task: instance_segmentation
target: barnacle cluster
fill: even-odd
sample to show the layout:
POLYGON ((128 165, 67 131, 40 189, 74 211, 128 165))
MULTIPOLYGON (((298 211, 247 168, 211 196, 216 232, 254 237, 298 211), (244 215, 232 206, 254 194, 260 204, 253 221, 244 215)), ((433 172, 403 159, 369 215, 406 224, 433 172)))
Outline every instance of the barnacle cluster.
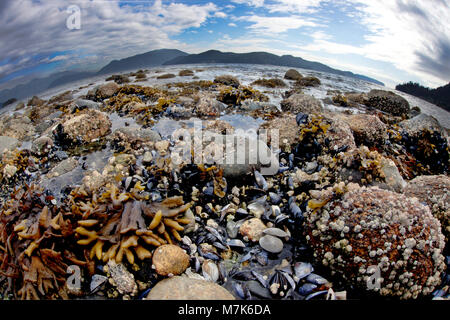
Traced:
POLYGON ((373 187, 359 187, 331 201, 310 208, 306 214, 307 221, 305 225, 306 239, 314 250, 314 255, 317 261, 326 266, 349 282, 364 290, 373 290, 384 296, 388 295, 408 299, 431 293, 441 280, 440 276, 445 268, 444 258, 442 254, 445 244, 438 220, 433 217, 428 207, 422 205, 417 199, 406 197, 400 194, 373 187), (377 271, 381 277, 371 276, 377 271))
POLYGON ((30 152, 27 150, 22 150, 14 149, 16 150, 6 152, 1 156, 0 169, 0 181, 2 185, 8 183, 16 181, 22 176, 29 165, 30 157, 30 152))

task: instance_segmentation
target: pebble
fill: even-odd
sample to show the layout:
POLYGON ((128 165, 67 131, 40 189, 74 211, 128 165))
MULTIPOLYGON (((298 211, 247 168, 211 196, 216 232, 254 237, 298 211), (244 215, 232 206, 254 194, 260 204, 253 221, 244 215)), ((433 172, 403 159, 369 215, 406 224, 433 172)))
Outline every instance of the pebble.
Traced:
POLYGON ((278 253, 282 251, 283 249, 283 242, 278 238, 271 235, 266 235, 262 237, 261 237, 259 241, 260 246, 265 250, 272 253, 278 253))
POLYGON ((126 267, 122 264, 117 264, 114 260, 110 260, 107 265, 108 269, 108 274, 113 285, 116 287, 120 294, 133 296, 137 294, 138 288, 134 278, 134 275, 129 272, 126 267))
POLYGON ((184 272, 189 265, 189 257, 184 250, 177 246, 168 244, 170 245, 164 245, 157 248, 154 253, 152 262, 155 267, 156 272, 160 275, 165 276, 170 274, 174 275, 178 275, 184 272))
POLYGON ((264 223, 258 218, 253 218, 245 221, 241 226, 239 230, 240 234, 244 237, 246 237, 251 241, 255 242, 259 241, 262 235, 263 235, 263 230, 267 228, 266 227, 264 223))
POLYGON ((278 228, 268 228, 263 231, 264 234, 273 236, 278 237, 284 238, 285 237, 289 237, 289 234, 282 230, 278 228))

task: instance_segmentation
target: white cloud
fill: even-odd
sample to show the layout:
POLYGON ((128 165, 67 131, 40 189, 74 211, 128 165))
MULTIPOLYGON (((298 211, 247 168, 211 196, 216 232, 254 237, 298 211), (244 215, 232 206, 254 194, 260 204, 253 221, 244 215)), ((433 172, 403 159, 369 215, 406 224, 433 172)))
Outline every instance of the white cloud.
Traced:
POLYGON ((48 57, 54 52, 71 50, 76 49, 78 53, 97 57, 97 64, 103 64, 112 59, 122 58, 130 55, 164 47, 183 49, 187 45, 175 40, 171 40, 171 36, 176 35, 187 29, 201 27, 211 16, 223 17, 223 13, 219 12, 217 6, 212 2, 200 5, 190 5, 179 3, 168 3, 157 0, 150 6, 133 7, 129 6, 121 6, 115 1, 86 1, 76 0, 70 1, 70 5, 78 5, 81 9, 81 30, 67 30, 66 25, 66 20, 70 15, 65 11, 69 5, 66 0, 39 1, 29 0, 1 0, 0 23, 1 36, 0 57, 11 60, 9 64, 0 68, 0 78, 20 69, 31 68, 41 62, 31 59, 25 63, 20 60, 26 57, 41 56, 48 57))
POLYGON ((267 7, 270 12, 283 12, 300 14, 309 13, 315 12, 322 2, 327 2, 327 0, 275 0, 276 4, 268 5, 267 7))
POLYGON ((232 27, 236 27, 238 26, 234 23, 229 23, 228 26, 232 27))
POLYGON ((318 24, 305 18, 297 16, 280 17, 266 16, 244 16, 237 19, 244 21, 250 22, 254 23, 250 26, 248 28, 256 32, 263 33, 268 33, 268 35, 272 35, 274 33, 283 33, 289 30, 296 29, 303 27, 314 27, 318 26, 318 24))
POLYGON ((262 7, 264 4, 264 0, 230 0, 233 2, 239 4, 245 4, 249 6, 262 7))
POLYGON ((215 13, 214 16, 218 18, 227 18, 227 14, 226 14, 222 12, 219 11, 215 13))

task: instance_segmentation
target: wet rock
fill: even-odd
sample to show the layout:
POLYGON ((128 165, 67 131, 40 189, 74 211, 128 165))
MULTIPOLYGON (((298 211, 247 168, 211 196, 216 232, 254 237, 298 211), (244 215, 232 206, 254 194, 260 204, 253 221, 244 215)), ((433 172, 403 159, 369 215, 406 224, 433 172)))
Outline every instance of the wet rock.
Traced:
POLYGON ((259 243, 262 248, 267 251, 273 253, 278 253, 282 251, 283 249, 283 242, 278 238, 274 236, 267 234, 266 234, 259 239, 259 243))
POLYGON ((354 133, 355 139, 358 143, 370 146, 376 144, 383 144, 387 137, 387 127, 377 116, 365 114, 356 114, 348 117, 346 122, 354 133))
POLYGON ((215 83, 218 83, 236 88, 237 88, 240 86, 240 82, 239 81, 236 77, 229 75, 224 75, 220 76, 217 76, 214 80, 215 83))
POLYGON ((272 228, 268 228, 263 231, 264 234, 270 235, 272 236, 284 238, 285 237, 289 237, 289 234, 286 232, 278 228, 276 228, 270 227, 272 228))
POLYGON ((34 96, 27 102, 28 107, 29 106, 40 106, 44 104, 45 104, 46 101, 39 98, 40 97, 34 96))
POLYGON ((187 253, 179 247, 175 245, 164 245, 159 247, 154 251, 153 258, 152 262, 155 268, 156 272, 160 275, 164 276, 173 275, 178 275, 184 272, 189 265, 189 255, 185 254, 187 253))
POLYGON ((152 162, 153 158, 152 153, 149 151, 148 151, 144 153, 142 161, 145 164, 150 164, 152 162))
POLYGON ((226 105, 216 100, 214 96, 207 94, 202 94, 198 97, 198 101, 196 106, 195 111, 199 116, 216 116, 220 114, 221 112, 225 110, 226 106, 226 105))
POLYGON ((302 78, 302 76, 298 71, 294 69, 291 69, 287 71, 284 77, 285 79, 290 80, 298 80, 302 78))
POLYGON ((90 99, 94 99, 92 100, 97 101, 109 98, 113 96, 119 91, 120 87, 114 82, 109 82, 107 83, 99 86, 88 92, 87 97, 90 99))
POLYGON ((101 104, 90 100, 81 99, 77 99, 76 101, 75 99, 75 105, 80 109, 88 108, 97 110, 100 108, 101 104))
POLYGON ((211 120, 206 122, 205 130, 213 132, 220 134, 233 134, 234 132, 234 127, 227 122, 222 120, 211 120))
POLYGON ((228 146, 224 136, 221 137, 222 140, 220 144, 220 148, 228 147, 222 150, 222 155, 226 156, 229 151, 229 157, 234 160, 234 164, 226 164, 226 159, 221 160, 224 176, 237 178, 245 175, 254 169, 261 170, 262 175, 268 175, 275 174, 278 170, 279 166, 279 162, 277 157, 267 145, 264 141, 253 138, 232 135, 228 137, 232 141, 232 145, 228 146))
POLYGON ((145 299, 148 300, 235 300, 234 296, 222 287, 214 283, 208 281, 192 279, 185 277, 177 276, 158 282, 145 299))
POLYGON ((259 111, 267 113, 278 113, 279 111, 276 105, 269 103, 260 101, 256 101, 249 99, 242 101, 241 105, 239 107, 241 110, 246 111, 259 111))
POLYGON ((450 177, 443 175, 437 175, 433 176, 420 176, 415 178, 408 183, 404 190, 404 194, 409 197, 416 197, 422 202, 427 204, 431 210, 432 214, 441 222, 442 230, 448 241, 450 238, 450 177))
POLYGON ((123 264, 117 264, 114 260, 110 260, 107 264, 107 273, 110 278, 110 282, 116 287, 120 294, 125 295, 135 296, 139 290, 134 278, 134 275, 129 272, 123 264))
POLYGON ((159 154, 163 156, 167 154, 170 144, 171 143, 167 140, 163 140, 155 143, 155 148, 158 152, 159 154))
POLYGON ((77 167, 79 163, 77 159, 73 157, 62 161, 59 163, 52 169, 50 171, 47 175, 47 178, 50 179, 56 177, 58 177, 62 175, 72 171, 73 170, 77 167))
POLYGON ((316 87, 320 86, 321 82, 317 77, 304 77, 299 79, 295 82, 295 86, 302 87, 316 87))
POLYGON ((114 131, 111 140, 112 140, 113 148, 119 151, 126 152, 133 150, 138 150, 145 147, 153 147, 154 143, 161 140, 161 136, 157 132, 150 129, 124 127, 114 131))
POLYGON ((414 118, 400 122, 399 125, 402 129, 406 131, 410 136, 415 137, 419 136, 423 130, 428 130, 432 132, 436 131, 442 135, 445 135, 445 131, 439 123, 437 119, 432 116, 424 114, 420 114, 414 118))
POLYGON ((320 101, 316 99, 312 96, 303 94, 294 94, 281 102, 281 107, 284 112, 289 111, 296 114, 300 112, 309 114, 314 113, 319 113, 323 111, 323 107, 320 101))
POLYGON ((338 119, 344 122, 349 126, 353 133, 355 140, 358 145, 362 144, 368 146, 379 145, 383 145, 386 139, 388 138, 386 125, 376 116, 367 114, 361 114, 347 115, 339 113, 336 113, 332 115, 333 119, 338 119))
POLYGON ((326 135, 330 142, 330 149, 336 151, 342 148, 346 147, 350 150, 351 149, 356 148, 356 145, 353 133, 349 126, 346 122, 342 120, 335 114, 328 114, 324 117, 330 122, 330 128, 327 130, 326 135))
POLYGON ((194 76, 194 72, 191 70, 185 69, 187 70, 182 70, 179 72, 179 76, 185 77, 186 76, 194 76))
POLYGON ((361 187, 348 192, 341 198, 330 201, 321 207, 309 209, 305 216, 307 221, 305 225, 306 239, 313 250, 316 260, 344 278, 348 283, 365 290, 373 290, 383 296, 396 296, 402 299, 409 299, 429 295, 440 282, 440 276, 445 267, 444 258, 442 254, 445 244, 438 220, 432 216, 429 208, 423 205, 415 198, 409 198, 403 195, 374 187, 361 187), (377 285, 370 286, 366 285, 374 280, 369 277, 379 268, 380 276, 377 285))
POLYGON ((52 139, 47 136, 42 136, 33 141, 31 149, 32 153, 38 156, 45 155, 49 153, 51 149, 54 144, 52 139))
POLYGON ((272 141, 272 130, 277 130, 278 134, 278 140, 279 146, 283 151, 288 152, 290 151, 292 146, 299 142, 299 128, 296 120, 296 116, 292 114, 286 114, 281 117, 276 117, 268 121, 261 125, 260 129, 266 129, 268 136, 268 144, 270 145, 272 141))
POLYGON ((84 188, 84 189, 89 191, 94 192, 98 190, 102 187, 106 185, 109 181, 113 179, 114 178, 106 175, 101 175, 98 171, 94 170, 86 173, 82 180, 82 184, 84 188))
POLYGON ((11 178, 16 174, 18 170, 16 166, 8 164, 7 163, 3 169, 3 176, 8 177, 6 178, 11 178))
POLYGON ((22 102, 21 102, 17 104, 14 110, 17 111, 21 110, 25 108, 25 104, 22 102))
POLYGON ((20 141, 26 140, 34 135, 35 129, 30 118, 25 115, 18 114, 14 114, 8 117, 2 121, 0 121, 0 131, 2 136, 6 136, 14 138, 20 141))
POLYGON ((263 235, 263 231, 267 228, 265 224, 263 223, 261 219, 257 218, 253 218, 249 220, 246 220, 240 227, 239 232, 243 237, 247 237, 250 241, 256 242, 260 240, 260 239, 263 235))
POLYGON ((313 161, 315 162, 308 162, 303 170, 304 171, 308 174, 311 174, 315 172, 318 166, 318 165, 317 161, 313 161))
POLYGON ((287 86, 285 82, 283 80, 276 78, 272 78, 274 79, 259 79, 253 82, 252 85, 256 85, 265 87, 270 88, 280 88, 285 87, 287 86))
POLYGON ((13 150, 18 147, 19 147, 21 143, 15 138, 7 136, 0 136, 0 153, 6 152, 4 151, 7 150, 13 150))
POLYGON ((72 91, 66 91, 49 99, 49 103, 59 103, 71 100, 73 99, 73 95, 72 91))
POLYGON ((63 127, 63 131, 71 141, 77 142, 80 140, 84 143, 88 143, 100 138, 104 137, 110 133, 111 126, 112 124, 108 116, 104 113, 96 110, 86 109, 75 115, 71 115, 65 119, 62 125, 63 127))
POLYGON ((390 190, 397 192, 402 192, 406 184, 406 183, 399 172, 398 168, 392 160, 383 157, 380 164, 380 168, 381 174, 384 178, 387 186, 390 190))
POLYGON ((55 121, 51 120, 43 120, 43 121, 36 125, 35 128, 36 133, 41 135, 44 134, 48 134, 51 132, 47 132, 49 128, 53 125, 55 121))
POLYGON ((121 85, 119 84, 129 83, 130 81, 130 80, 127 76, 123 75, 112 75, 105 80, 108 81, 113 81, 118 84, 121 85))
POLYGON ((383 111, 392 115, 397 116, 407 115, 410 111, 410 107, 408 101, 402 97, 390 91, 378 90, 373 89, 368 94, 368 100, 366 104, 367 106, 383 111))
POLYGON ((164 74, 162 75, 157 77, 157 79, 169 79, 174 78, 177 76, 174 74, 164 74))

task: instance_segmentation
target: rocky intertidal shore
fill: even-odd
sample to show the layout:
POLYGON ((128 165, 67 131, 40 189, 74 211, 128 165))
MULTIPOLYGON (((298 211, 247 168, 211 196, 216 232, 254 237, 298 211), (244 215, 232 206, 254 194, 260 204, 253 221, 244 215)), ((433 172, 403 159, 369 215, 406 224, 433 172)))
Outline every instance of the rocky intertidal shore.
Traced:
POLYGON ((245 78, 227 67, 220 72, 198 67, 190 69, 146 70, 109 76, 105 82, 17 103, 0 116, 0 298, 5 299, 281 299, 296 300, 331 299, 448 299, 450 295, 450 217, 449 140, 448 129, 400 96, 387 90, 348 91, 330 88, 330 79, 320 74, 303 75, 296 70, 284 70, 278 73, 260 72, 245 78))

